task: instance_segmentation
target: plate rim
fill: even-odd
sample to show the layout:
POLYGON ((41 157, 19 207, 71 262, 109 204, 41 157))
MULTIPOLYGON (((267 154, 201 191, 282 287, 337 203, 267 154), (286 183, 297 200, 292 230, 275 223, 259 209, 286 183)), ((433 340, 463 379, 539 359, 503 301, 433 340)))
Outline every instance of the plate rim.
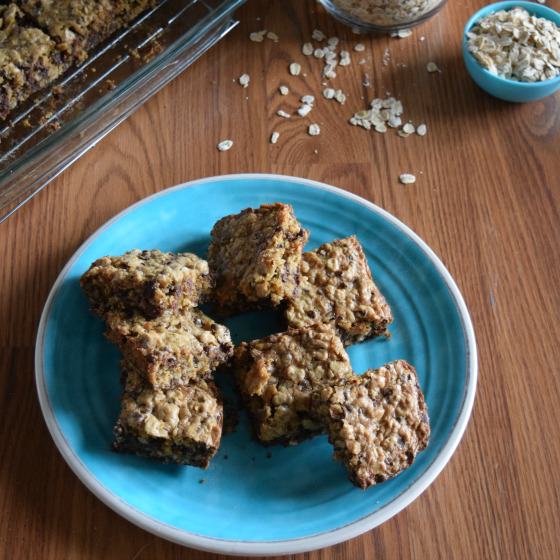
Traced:
POLYGON ((462 438, 471 415, 476 392, 478 372, 477 344, 472 321, 463 297, 455 281, 439 257, 412 229, 387 211, 354 193, 319 181, 288 175, 264 173, 243 173, 211 176, 190 181, 161 190, 132 204, 104 223, 84 241, 72 255, 60 272, 52 286, 42 311, 36 337, 34 362, 36 388, 42 414, 56 446, 68 465, 81 482, 100 500, 119 515, 144 530, 178 544, 209 552, 233 555, 259 556, 297 554, 334 545, 356 537, 380 525, 401 511, 417 498, 428 488, 450 460, 462 438), (274 541, 237 541, 204 536, 171 526, 136 509, 104 486, 86 467, 65 438, 54 414, 47 391, 43 359, 46 327, 54 299, 71 267, 86 249, 99 235, 122 217, 154 199, 167 195, 172 192, 223 180, 278 180, 295 183, 323 191, 330 192, 351 200, 374 212, 390 222, 417 245, 431 262, 449 290, 459 314, 466 344, 466 382, 460 410, 448 439, 440 452, 422 475, 392 502, 380 511, 372 513, 343 526, 308 536, 274 541))

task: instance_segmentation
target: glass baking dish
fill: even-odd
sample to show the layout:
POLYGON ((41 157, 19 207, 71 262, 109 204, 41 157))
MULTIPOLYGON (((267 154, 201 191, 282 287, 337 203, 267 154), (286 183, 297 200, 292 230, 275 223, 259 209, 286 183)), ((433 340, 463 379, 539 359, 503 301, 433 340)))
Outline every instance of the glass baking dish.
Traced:
POLYGON ((125 119, 227 33, 238 23, 232 19, 233 11, 246 0, 164 0, 155 8, 145 13, 130 26, 114 35, 96 50, 84 64, 69 71, 51 89, 36 94, 0 124, 0 223, 8 217, 125 119))

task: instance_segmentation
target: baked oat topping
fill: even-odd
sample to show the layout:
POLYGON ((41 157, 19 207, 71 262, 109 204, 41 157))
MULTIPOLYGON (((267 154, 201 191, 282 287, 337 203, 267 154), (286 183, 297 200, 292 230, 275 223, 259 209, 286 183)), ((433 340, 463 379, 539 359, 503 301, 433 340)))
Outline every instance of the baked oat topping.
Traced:
POLYGON ((130 365, 123 361, 123 372, 126 382, 121 404, 121 411, 114 430, 114 450, 121 452, 130 452, 143 456, 155 458, 161 461, 192 465, 205 468, 219 448, 222 433, 223 415, 223 407, 216 388, 213 382, 201 380, 171 389, 162 390, 147 386, 130 365))
POLYGON ((552 79, 560 74, 560 28, 551 20, 529 14, 524 8, 516 7, 509 10, 501 10, 490 14, 478 20, 467 34, 467 43, 468 49, 478 62, 482 66, 492 73, 501 77, 522 82, 534 82, 552 79))
POLYGON ((242 344, 235 349, 234 366, 237 384, 250 413, 257 438, 266 443, 296 443, 302 439, 323 431, 323 426, 314 413, 311 401, 313 391, 330 384, 339 383, 353 375, 348 356, 333 328, 327 325, 321 325, 310 328, 292 330, 242 344))
POLYGON ((336 386, 325 386, 314 395, 313 402, 318 402, 317 409, 326 420, 329 439, 333 445, 335 458, 344 463, 354 484, 364 489, 393 477, 409 467, 418 455, 429 443, 430 427, 427 407, 414 368, 402 359, 375 370, 369 370, 361 376, 355 376, 336 386))
POLYGON ((130 313, 139 313, 149 318, 195 306, 205 300, 213 286, 207 262, 193 254, 187 253, 170 253, 157 250, 141 250, 136 249, 121 256, 107 256, 96 260, 82 277, 80 283, 91 303, 94 312, 102 316, 111 311, 130 313))
POLYGON ((289 298, 286 310, 286 318, 289 326, 293 328, 301 328, 320 323, 334 325, 345 344, 352 344, 369 338, 387 333, 387 328, 392 320, 391 310, 373 280, 369 266, 362 248, 357 238, 353 236, 324 244, 315 250, 303 254, 301 265, 301 278, 299 296, 289 298))
POLYGON ((299 267, 303 247, 307 241, 308 233, 298 222, 290 205, 278 203, 264 205, 256 209, 247 209, 238 214, 224 217, 216 223, 212 231, 212 242, 209 249, 209 265, 216 278, 217 287, 214 293, 214 300, 219 311, 225 313, 243 310, 266 304, 278 305, 289 295, 296 294, 299 281, 299 267))
POLYGON ((128 317, 121 313, 109 313, 106 317, 107 330, 106 335, 108 339, 119 347, 126 359, 150 385, 156 388, 170 388, 197 379, 207 377, 217 368, 228 361, 234 351, 229 330, 208 317, 198 309, 193 309, 181 314, 165 315, 152 320, 147 320, 138 315, 128 317))

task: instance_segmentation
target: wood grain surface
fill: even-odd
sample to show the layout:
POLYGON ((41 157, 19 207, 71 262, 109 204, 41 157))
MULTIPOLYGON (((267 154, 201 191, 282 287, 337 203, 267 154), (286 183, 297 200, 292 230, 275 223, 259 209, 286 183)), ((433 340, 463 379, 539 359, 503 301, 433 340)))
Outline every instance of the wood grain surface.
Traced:
POLYGON ((317 560, 408 558, 557 558, 560 547, 560 214, 560 95, 526 105, 504 104, 484 94, 469 79, 461 59, 461 30, 469 15, 484 3, 478 0, 450 1, 441 13, 404 40, 382 36, 359 38, 329 17, 310 0, 249 1, 238 13, 242 23, 228 37, 155 97, 0 227, 0 558, 13 559, 177 559, 216 560, 220 557, 176 546, 134 527, 102 504, 73 475, 54 446, 40 413, 34 385, 33 350, 37 323, 49 289, 65 262, 85 239, 110 217, 143 197, 177 183, 206 176, 239 172, 274 172, 317 179, 346 189, 377 203, 413 228, 439 255, 457 281, 472 314, 479 346, 479 387, 471 421, 455 456, 430 488, 408 508, 382 526, 344 544, 291 558, 317 560), (352 47, 358 40, 366 44, 365 53, 352 53, 353 65, 340 69, 333 83, 349 95, 345 105, 320 99, 309 118, 282 120, 274 115, 279 108, 295 109, 298 96, 322 91, 319 61, 302 56, 300 49, 316 26, 352 47), (375 96, 384 97, 387 91, 403 101, 406 119, 428 123, 428 136, 400 138, 393 132, 383 135, 352 127, 346 120, 375 96), (249 42, 248 33, 263 28, 275 30, 281 41, 249 42), (400 185, 397 176, 405 171, 418 175, 415 186, 400 185), (295 59, 303 65, 303 75, 290 77, 286 66, 295 59), (315 138, 305 134, 308 122, 319 122, 323 133, 315 138), (218 140, 234 139, 234 147, 224 154, 215 150, 218 140), (246 71, 252 77, 249 89, 243 89, 233 80, 246 71), (435 61, 443 72, 429 75, 425 63, 435 61), (282 133, 277 145, 267 142, 273 129, 282 133), (276 92, 283 83, 294 93, 284 98, 276 92), (390 63, 382 64, 385 48, 390 49, 390 63), (372 87, 363 86, 367 74, 372 87))

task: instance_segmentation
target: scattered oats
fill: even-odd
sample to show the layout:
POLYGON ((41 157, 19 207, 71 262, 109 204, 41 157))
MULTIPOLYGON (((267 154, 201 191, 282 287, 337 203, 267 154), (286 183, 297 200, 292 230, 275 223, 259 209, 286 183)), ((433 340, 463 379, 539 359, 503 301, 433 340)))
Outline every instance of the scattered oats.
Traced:
POLYGON ((358 63, 358 64, 362 65, 366 63, 366 59, 360 59, 358 63))
POLYGON ((280 136, 280 133, 276 131, 274 131, 271 135, 270 139, 270 143, 272 144, 276 144, 277 143, 280 136))
POLYGON ((323 96, 327 99, 332 99, 334 98, 336 93, 334 89, 332 88, 325 88, 323 91, 323 96))
POLYGON ((420 136, 425 136, 427 133, 427 125, 425 124, 420 124, 416 129, 416 134, 420 136))
POLYGON ((329 79, 333 79, 336 77, 336 73, 334 70, 335 66, 336 68, 336 63, 328 62, 330 63, 325 64, 322 74, 325 78, 329 79))
POLYGON ((398 100, 391 97, 384 99, 373 99, 370 104, 370 109, 360 111, 354 114, 350 121, 350 123, 356 126, 360 126, 368 130, 372 128, 378 132, 383 133, 387 132, 387 125, 392 126, 399 122, 403 109, 402 103, 398 100))
POLYGON ((313 54, 314 50, 312 43, 306 42, 308 43, 304 43, 302 47, 302 52, 305 56, 309 56, 313 54))
POLYGON ((239 83, 243 88, 247 88, 249 85, 250 80, 250 76, 248 74, 244 73, 238 79, 239 83))
POLYGON ((325 55, 324 51, 320 48, 316 48, 313 53, 314 57, 320 59, 324 57, 325 55))
POLYGON ((411 135, 407 133, 402 129, 401 129, 397 131, 397 134, 399 137, 406 138, 411 135))
POLYGON ((537 82, 554 78, 560 75, 560 27, 551 20, 530 15, 528 11, 520 7, 515 7, 508 11, 503 10, 492 13, 478 20, 467 34, 467 45, 470 52, 480 65, 493 74, 504 78, 522 82, 537 82))
POLYGON ((416 182, 416 176, 412 174, 406 173, 404 173, 399 176, 399 180, 402 184, 406 185, 413 184, 416 182))
POLYGON ((315 97, 312 95, 305 95, 301 97, 301 102, 307 105, 313 105, 315 101, 315 97))
POLYGON ((305 104, 301 106, 300 106, 297 111, 300 116, 303 117, 307 116, 311 111, 313 107, 311 105, 305 104))
POLYGON ((415 128, 412 123, 407 123, 403 126, 402 130, 407 134, 412 134, 415 132, 415 128))
POLYGON ((270 31, 266 33, 266 37, 276 43, 279 41, 279 36, 274 32, 270 31))
POLYGON ((433 62, 428 62, 426 68, 429 73, 433 73, 437 72, 441 73, 441 69, 433 62))
POLYGON ((410 29, 400 29, 396 31, 391 33, 391 37, 406 38, 412 35, 412 30, 410 29))
POLYGON ((340 63, 339 61, 340 66, 349 66, 351 63, 350 53, 349 52, 345 50, 341 50, 340 53, 340 63))
POLYGON ((289 71, 292 76, 297 76, 300 74, 301 70, 301 66, 299 63, 293 62, 289 65, 289 71))
POLYGON ((358 43, 354 46, 354 50, 357 52, 364 52, 365 50, 365 45, 362 43, 358 43))
POLYGON ((263 30, 259 31, 250 33, 249 37, 251 41, 256 42, 263 42, 265 36, 267 32, 266 30, 263 30))
POLYGON ((315 123, 311 124, 310 124, 308 128, 308 134, 312 136, 317 136, 321 133, 319 125, 315 123))
POLYGON ((387 125, 391 127, 392 128, 397 128, 401 126, 402 124, 402 120, 400 116, 398 116, 392 115, 387 121, 387 125))
POLYGON ((337 89, 335 93, 335 100, 341 104, 342 105, 344 104, 346 100, 346 96, 342 91, 341 89, 337 89))
POLYGON ((283 118, 290 118, 290 114, 283 110, 279 110, 275 113, 279 116, 283 118))
POLYGON ((389 63, 391 59, 391 54, 389 48, 385 48, 383 56, 382 62, 384 66, 388 66, 389 63))
POLYGON ((228 139, 226 139, 217 144, 217 148, 220 152, 224 152, 229 150, 233 145, 233 141, 228 139))
POLYGON ((287 86, 283 85, 282 84, 279 88, 279 91, 281 95, 285 96, 289 94, 289 89, 287 86))
POLYGON ((326 39, 326 36, 322 31, 318 29, 314 29, 312 33, 312 38, 317 41, 320 42, 326 39))
POLYGON ((337 57, 336 52, 331 50, 327 47, 323 49, 323 51, 326 62, 337 64, 337 57))
POLYGON ((330 37, 327 41, 328 46, 334 48, 335 48, 338 46, 339 42, 340 41, 338 37, 330 37))

